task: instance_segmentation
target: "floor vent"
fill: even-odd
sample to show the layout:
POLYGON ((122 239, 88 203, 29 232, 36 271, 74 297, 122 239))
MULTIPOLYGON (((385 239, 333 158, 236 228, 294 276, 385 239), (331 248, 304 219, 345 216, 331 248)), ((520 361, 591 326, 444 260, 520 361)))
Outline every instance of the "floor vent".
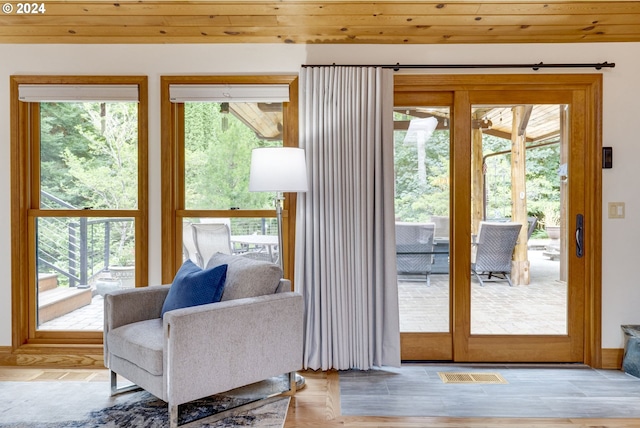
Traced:
POLYGON ((450 372, 438 372, 439 375, 443 383, 454 383, 458 384, 462 383, 471 384, 505 384, 509 383, 499 374, 495 373, 472 373, 450 372))

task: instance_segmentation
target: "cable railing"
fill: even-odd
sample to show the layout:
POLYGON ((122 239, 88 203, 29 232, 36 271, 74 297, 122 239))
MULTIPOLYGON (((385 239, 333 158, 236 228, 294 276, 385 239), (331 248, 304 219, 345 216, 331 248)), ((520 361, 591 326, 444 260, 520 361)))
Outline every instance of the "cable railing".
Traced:
MULTIPOLYGON (((37 256, 39 273, 52 271, 60 275, 63 283, 68 283, 69 287, 76 287, 80 288, 89 287, 89 283, 96 277, 109 269, 115 252, 114 247, 121 249, 130 238, 127 233, 134 218, 102 218, 92 219, 85 217, 43 217, 38 219, 37 226, 37 256)), ((58 208, 79 209, 70 204, 45 191, 41 191, 42 207, 53 209, 58 208)))

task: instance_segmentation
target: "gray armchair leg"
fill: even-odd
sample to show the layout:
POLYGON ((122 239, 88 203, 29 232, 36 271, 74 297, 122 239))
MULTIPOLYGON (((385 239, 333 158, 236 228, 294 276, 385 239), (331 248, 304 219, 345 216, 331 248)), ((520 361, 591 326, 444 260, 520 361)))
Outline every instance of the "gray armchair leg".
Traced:
POLYGON ((170 403, 168 408, 169 414, 169 424, 170 428, 177 428, 178 426, 178 414, 179 414, 178 410, 178 405, 171 405, 170 403))
POLYGON ((120 388, 117 387, 117 373, 110 370, 110 378, 111 396, 114 396, 123 393, 142 389, 136 385, 132 385, 120 388))

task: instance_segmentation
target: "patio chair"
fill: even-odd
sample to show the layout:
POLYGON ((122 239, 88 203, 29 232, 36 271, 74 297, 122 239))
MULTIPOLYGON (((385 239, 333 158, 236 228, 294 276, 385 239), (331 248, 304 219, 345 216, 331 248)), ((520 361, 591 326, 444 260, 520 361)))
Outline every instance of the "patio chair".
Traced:
POLYGON ((449 244, 450 224, 450 220, 449 216, 438 216, 432 215, 429 221, 435 224, 434 241, 434 255, 433 260, 432 273, 445 274, 449 274, 449 244))
POLYGON ((230 229, 225 223, 193 223, 191 226, 193 230, 193 237, 196 250, 197 264, 203 269, 206 262, 214 253, 232 254, 232 247, 230 237, 230 229))
POLYGON ((436 215, 430 217, 430 222, 435 223, 435 230, 434 237, 437 241, 437 239, 444 239, 448 240, 449 236, 450 226, 449 227, 450 220, 449 216, 434 216, 436 215))
POLYGON ((532 217, 528 217, 528 224, 527 239, 530 239, 532 234, 536 228, 538 219, 536 219, 538 218, 534 216, 532 217))
POLYGON ((197 256, 197 251, 193 234, 194 234, 191 222, 183 222, 183 231, 182 235, 183 243, 183 262, 190 258, 194 263, 199 264, 197 256))
POLYGON ((430 275, 433 263, 433 253, 435 229, 435 224, 431 223, 420 223, 396 222, 396 238, 397 268, 398 274, 424 274, 426 278, 426 286, 430 285, 430 275))
POLYGON ((474 245, 475 251, 472 251, 472 257, 471 270, 478 280, 483 287, 485 282, 506 281, 512 286, 510 277, 513 252, 518 239, 522 224, 509 222, 480 222, 477 241, 474 245), (488 277, 483 281, 480 275, 485 275, 488 277))

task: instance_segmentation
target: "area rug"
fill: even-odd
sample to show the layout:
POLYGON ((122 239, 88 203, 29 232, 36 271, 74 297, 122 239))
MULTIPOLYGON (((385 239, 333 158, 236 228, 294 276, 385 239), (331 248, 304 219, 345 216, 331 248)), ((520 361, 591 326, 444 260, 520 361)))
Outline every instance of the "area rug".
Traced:
MULTIPOLYGON (((110 387, 107 382, 69 382, 0 382, 0 428, 95 428, 99 427, 112 428, 129 427, 142 428, 161 428, 168 427, 168 408, 165 402, 142 390, 121 394, 114 397, 109 396, 110 387)), ((263 389, 253 387, 246 390, 236 390, 228 394, 214 396, 181 405, 179 413, 179 424, 191 428, 225 428, 240 427, 283 428, 289 403, 289 397, 281 397, 272 402, 248 411, 243 411, 220 420, 216 420, 215 414, 223 410, 254 401, 258 390, 262 393, 263 389)))

